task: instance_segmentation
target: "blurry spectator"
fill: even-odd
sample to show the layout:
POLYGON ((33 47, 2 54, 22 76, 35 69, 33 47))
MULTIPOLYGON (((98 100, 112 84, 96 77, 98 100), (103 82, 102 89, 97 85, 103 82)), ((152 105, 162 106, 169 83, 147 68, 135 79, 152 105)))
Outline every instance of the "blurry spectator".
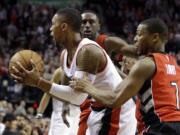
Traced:
POLYGON ((26 107, 26 102, 23 100, 21 100, 19 106, 18 105, 14 113, 16 115, 20 115, 20 114, 24 115, 28 114, 26 112, 25 105, 26 107))
POLYGON ((5 124, 5 129, 3 133, 3 135, 20 135, 20 134, 17 130, 17 123, 16 118, 13 114, 9 113, 8 113, 4 116, 3 120, 4 126, 5 124))

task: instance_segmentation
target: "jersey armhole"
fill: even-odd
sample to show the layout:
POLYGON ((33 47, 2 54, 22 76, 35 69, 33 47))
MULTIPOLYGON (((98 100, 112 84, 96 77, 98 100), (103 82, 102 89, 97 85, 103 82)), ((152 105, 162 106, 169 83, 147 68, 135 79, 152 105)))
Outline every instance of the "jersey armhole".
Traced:
POLYGON ((148 55, 148 57, 152 58, 153 62, 154 60, 155 67, 155 71, 153 75, 151 77, 151 81, 153 79, 157 72, 157 66, 156 62, 155 57, 153 54, 149 54, 151 55, 148 55))

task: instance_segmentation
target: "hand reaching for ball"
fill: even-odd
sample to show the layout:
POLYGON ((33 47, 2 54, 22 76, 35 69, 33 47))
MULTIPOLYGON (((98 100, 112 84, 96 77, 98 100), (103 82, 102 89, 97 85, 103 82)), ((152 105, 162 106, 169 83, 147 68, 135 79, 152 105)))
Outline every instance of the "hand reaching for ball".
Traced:
POLYGON ((18 61, 17 63, 16 61, 16 67, 15 65, 12 67, 13 73, 11 73, 11 75, 15 81, 20 82, 18 83, 22 83, 29 86, 35 86, 33 87, 37 86, 39 80, 41 76, 41 74, 38 69, 37 69, 35 64, 33 60, 30 60, 30 61, 32 68, 31 70, 25 69, 23 65, 18 61))
POLYGON ((16 80, 18 82, 23 83, 30 86, 36 86, 39 79, 43 74, 44 70, 44 63, 40 55, 37 53, 31 50, 22 50, 17 52, 10 58, 8 70, 11 77, 12 76, 14 80, 16 80))

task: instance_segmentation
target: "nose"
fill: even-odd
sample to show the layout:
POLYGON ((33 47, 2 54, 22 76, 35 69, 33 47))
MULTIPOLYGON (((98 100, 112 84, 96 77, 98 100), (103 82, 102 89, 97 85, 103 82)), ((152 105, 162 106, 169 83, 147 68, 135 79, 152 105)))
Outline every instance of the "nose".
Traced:
POLYGON ((90 24, 88 20, 85 24, 86 25, 84 26, 89 28, 90 26, 90 24))

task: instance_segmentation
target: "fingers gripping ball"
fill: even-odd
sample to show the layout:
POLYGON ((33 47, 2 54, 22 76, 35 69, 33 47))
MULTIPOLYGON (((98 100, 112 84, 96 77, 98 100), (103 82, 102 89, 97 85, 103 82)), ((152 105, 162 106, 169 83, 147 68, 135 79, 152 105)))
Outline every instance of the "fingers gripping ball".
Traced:
POLYGON ((12 68, 13 66, 17 67, 17 63, 15 63, 19 61, 22 65, 23 65, 25 69, 29 70, 33 69, 32 68, 30 60, 32 59, 34 62, 38 71, 39 71, 42 77, 44 70, 44 63, 40 55, 37 53, 31 50, 22 50, 17 52, 11 57, 11 58, 9 62, 9 68, 8 66, 9 70, 8 68, 10 74, 13 74, 14 73, 14 69, 13 71, 12 68))

